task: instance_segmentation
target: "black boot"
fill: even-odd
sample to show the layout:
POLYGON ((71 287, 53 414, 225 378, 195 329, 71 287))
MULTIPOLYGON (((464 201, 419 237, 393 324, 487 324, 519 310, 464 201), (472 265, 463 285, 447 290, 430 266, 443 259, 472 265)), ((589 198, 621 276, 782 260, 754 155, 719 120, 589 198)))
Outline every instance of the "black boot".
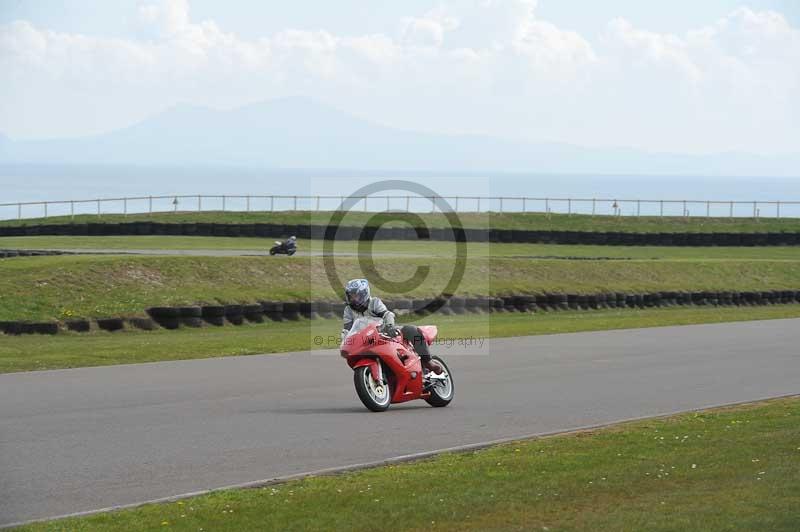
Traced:
POLYGON ((441 375, 444 370, 441 364, 437 363, 439 362, 428 357, 422 359, 421 364, 422 362, 422 367, 437 375, 441 375))

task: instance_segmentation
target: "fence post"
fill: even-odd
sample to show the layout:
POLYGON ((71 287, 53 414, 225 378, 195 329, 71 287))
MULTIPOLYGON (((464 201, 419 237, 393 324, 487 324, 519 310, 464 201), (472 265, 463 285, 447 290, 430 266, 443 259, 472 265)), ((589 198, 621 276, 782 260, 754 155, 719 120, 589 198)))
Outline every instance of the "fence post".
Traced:
POLYGON ((246 211, 249 212, 250 210, 250 197, 248 194, 246 197, 246 211))
POLYGON ((320 211, 320 195, 316 196, 316 211, 320 211))
POLYGON ((48 216, 48 203, 46 202, 43 203, 44 207, 44 218, 47 218, 48 216))
POLYGON ((548 214, 549 214, 550 211, 549 206, 549 199, 547 198, 545 198, 545 213, 548 214))
POLYGON ((687 207, 687 203, 685 199, 683 202, 683 217, 687 217, 688 215, 687 207))
POLYGON ((500 197, 499 200, 499 212, 502 213, 503 211, 503 197, 500 197))
POLYGON ((757 202, 753 202, 753 218, 757 218, 757 202))
POLYGON ((410 212, 410 196, 406 196, 406 211, 407 213, 410 212))
POLYGON ((203 196, 199 195, 197 197, 198 212, 201 212, 202 210, 202 197, 203 196))
POLYGON ((364 201, 364 212, 367 212, 368 210, 368 197, 366 196, 363 197, 364 201))
POLYGON ((70 212, 71 220, 74 220, 74 201, 70 201, 70 212))
POLYGON ((734 203, 732 200, 730 203, 730 212, 729 217, 732 218, 733 218, 734 214, 734 203))
POLYGON ((297 206, 298 196, 294 196, 293 199, 293 210, 296 211, 297 211, 297 206))
POLYGON ((390 209, 390 196, 387 195, 386 198, 386 210, 389 211, 390 209))
POLYGON ((152 196, 149 196, 149 214, 152 214, 152 196))
POLYGON ((222 211, 225 212, 226 210, 226 197, 224 194, 222 197, 222 211))
POLYGON ((707 210, 706 217, 709 218, 710 216, 710 201, 707 201, 706 204, 707 210))
POLYGON ((274 212, 274 195, 271 195, 270 198, 270 212, 274 212))
POLYGON ((477 199, 477 212, 480 213, 481 211, 481 207, 480 202, 481 204, 481 199, 479 196, 477 199))
POLYGON ((572 206, 572 202, 571 198, 568 198, 568 216, 571 216, 572 211, 571 206, 572 206))
POLYGON ((458 212, 459 208, 459 198, 457 195, 455 198, 455 212, 458 212))
POLYGON ((776 204, 777 214, 777 218, 780 218, 781 216, 781 202, 779 201, 778 200, 776 204))
POLYGON ((101 215, 101 202, 98 198, 97 203, 97 217, 99 218, 101 215))
POLYGON ((663 218, 664 212, 664 201, 662 200, 660 200, 660 217, 663 218))
POLYGON ((635 216, 639 217, 640 215, 641 200, 637 200, 637 215, 635 216))
POLYGON ((126 219, 127 215, 127 198, 123 198, 123 215, 126 219))
POLYGON ((593 217, 596 213, 596 199, 593 198, 592 201, 592 215, 593 217))

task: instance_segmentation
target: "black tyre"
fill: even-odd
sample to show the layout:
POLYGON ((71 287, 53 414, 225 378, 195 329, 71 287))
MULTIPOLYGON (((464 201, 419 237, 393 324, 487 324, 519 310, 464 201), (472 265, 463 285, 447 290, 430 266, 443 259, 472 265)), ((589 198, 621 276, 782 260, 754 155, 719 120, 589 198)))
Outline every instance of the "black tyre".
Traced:
POLYGON ((374 412, 382 412, 387 410, 391 403, 391 392, 388 384, 375 382, 370 369, 368 366, 360 366, 354 372, 354 383, 357 394, 362 403, 370 410, 374 412))
POLYGON ((446 377, 442 382, 431 385, 430 391, 430 395, 426 400, 432 407, 445 407, 449 405, 454 396, 454 384, 452 376, 449 369, 442 359, 434 355, 431 359, 438 361, 440 365, 444 368, 442 375, 438 376, 433 375, 434 378, 446 377))

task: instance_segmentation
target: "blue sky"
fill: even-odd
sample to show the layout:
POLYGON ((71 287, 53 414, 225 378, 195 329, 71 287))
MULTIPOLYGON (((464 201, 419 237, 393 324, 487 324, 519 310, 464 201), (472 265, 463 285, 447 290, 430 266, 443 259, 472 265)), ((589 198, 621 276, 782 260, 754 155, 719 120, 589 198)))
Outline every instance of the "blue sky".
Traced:
POLYGON ((129 125, 181 102, 224 108, 276 97, 302 94, 374 121, 402 128, 451 133, 478 133, 534 141, 560 141, 593 146, 627 146, 656 151, 703 152, 735 150, 771 153, 800 151, 800 115, 797 95, 800 87, 800 3, 793 0, 675 0, 655 3, 632 0, 462 0, 383 2, 360 0, 275 2, 191 0, 39 1, 0 0, 0 131, 14 138, 41 138, 92 134, 129 125))

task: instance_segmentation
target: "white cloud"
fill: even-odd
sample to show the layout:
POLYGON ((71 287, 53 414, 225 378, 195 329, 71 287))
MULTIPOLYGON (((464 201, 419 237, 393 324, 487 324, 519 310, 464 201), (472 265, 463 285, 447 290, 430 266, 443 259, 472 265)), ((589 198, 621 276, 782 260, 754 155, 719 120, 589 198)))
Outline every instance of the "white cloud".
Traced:
POLYGON ((213 20, 193 21, 187 0, 147 2, 139 7, 140 39, 114 39, 51 31, 21 20, 0 27, 0 129, 34 134, 58 118, 92 116, 73 123, 96 129, 112 128, 179 101, 225 106, 286 94, 303 93, 398 126, 456 131, 483 132, 511 137, 565 140, 590 144, 629 144, 658 149, 701 149, 791 147, 787 135, 798 132, 795 96, 800 85, 800 34, 780 13, 740 8, 713 23, 681 35, 648 31, 620 18, 612 20, 596 42, 537 17, 535 0, 447 0, 425 13, 400 19, 396 34, 339 35, 323 30, 288 29, 258 38, 246 38, 223 29, 213 20), (766 135, 751 131, 768 123, 774 132, 766 135), (631 112, 632 105, 647 112, 631 112))

